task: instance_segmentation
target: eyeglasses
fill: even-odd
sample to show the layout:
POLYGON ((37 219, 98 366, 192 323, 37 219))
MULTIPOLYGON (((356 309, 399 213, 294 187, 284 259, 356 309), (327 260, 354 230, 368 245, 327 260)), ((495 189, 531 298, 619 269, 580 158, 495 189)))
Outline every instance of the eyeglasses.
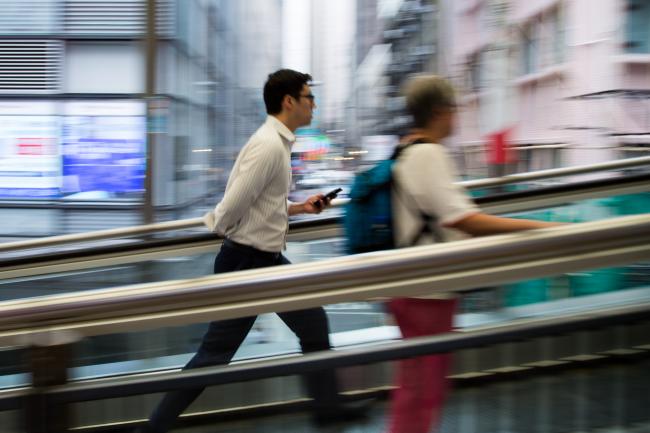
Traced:
POLYGON ((311 103, 313 103, 315 99, 315 96, 312 94, 310 93, 305 95, 299 94, 299 98, 303 97, 309 99, 311 103))

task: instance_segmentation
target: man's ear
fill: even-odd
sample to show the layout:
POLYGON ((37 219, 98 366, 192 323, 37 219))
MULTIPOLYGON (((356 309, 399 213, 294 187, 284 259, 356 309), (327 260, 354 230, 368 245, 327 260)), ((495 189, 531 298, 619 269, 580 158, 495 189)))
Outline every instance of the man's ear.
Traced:
POLYGON ((282 101, 282 104, 283 108, 288 109, 292 108, 294 103, 294 101, 293 99, 289 94, 285 95, 282 101))

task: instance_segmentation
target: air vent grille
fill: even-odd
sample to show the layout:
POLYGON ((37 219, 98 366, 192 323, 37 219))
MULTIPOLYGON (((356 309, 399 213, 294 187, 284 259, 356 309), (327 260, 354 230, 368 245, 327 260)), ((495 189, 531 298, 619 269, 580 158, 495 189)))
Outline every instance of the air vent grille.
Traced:
MULTIPOLYGON (((146 21, 146 0, 113 0, 109 1, 67 0, 65 4, 64 21, 65 33, 71 35, 107 35, 138 36, 144 34, 146 21)), ((158 35, 163 36, 169 36, 173 34, 174 22, 173 15, 174 7, 171 0, 157 0, 158 18, 158 35)))
POLYGON ((55 92, 59 91, 61 78, 61 70, 63 49, 61 41, 47 40, 6 40, 0 40, 0 93, 24 93, 55 92))

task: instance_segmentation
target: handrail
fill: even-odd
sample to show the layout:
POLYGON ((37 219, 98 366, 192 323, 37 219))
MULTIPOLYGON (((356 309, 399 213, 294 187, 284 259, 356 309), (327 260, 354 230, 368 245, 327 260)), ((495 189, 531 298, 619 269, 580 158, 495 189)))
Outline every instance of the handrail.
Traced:
POLYGON ((414 296, 443 291, 459 291, 470 288, 550 275, 572 271, 629 263, 650 257, 650 213, 601 221, 568 225, 513 234, 471 239, 457 242, 342 257, 316 262, 230 273, 186 280, 134 285, 115 288, 34 298, 0 303, 0 343, 28 344, 24 338, 55 331, 94 335, 229 318, 279 311, 287 311, 332 303, 395 296, 414 296))
POLYGON ((463 187, 470 189, 492 187, 521 182, 582 174, 626 168, 650 164, 650 157, 638 157, 633 158, 579 166, 543 170, 532 172, 507 175, 499 178, 491 178, 466 181, 462 182, 463 187))
MULTIPOLYGON (((200 233, 141 240, 126 241, 104 245, 82 245, 63 251, 34 251, 0 259, 0 278, 14 278, 72 271, 139 262, 181 255, 196 255, 216 251, 222 239, 214 233, 200 233)), ((556 206, 575 201, 614 195, 631 194, 650 191, 650 172, 647 173, 548 186, 531 190, 500 193, 474 198, 475 203, 484 211, 490 213, 509 213, 556 206)), ((302 241, 336 237, 341 235, 340 215, 335 215, 291 221, 288 237, 289 241, 302 241)))
POLYGON ((202 218, 187 219, 143 225, 131 227, 93 231, 89 232, 54 236, 38 239, 0 243, 0 252, 4 252, 11 251, 34 248, 39 248, 78 242, 85 242, 97 240, 136 236, 144 235, 164 231, 169 231, 186 229, 196 227, 202 225, 202 218))
POLYGON ((288 358, 266 360, 239 365, 221 366, 191 371, 172 372, 161 375, 150 375, 133 378, 127 377, 58 386, 50 390, 54 401, 67 403, 175 390, 218 385, 229 383, 300 374, 331 368, 338 368, 382 362, 437 353, 448 353, 470 348, 575 331, 613 324, 628 323, 645 319, 650 311, 650 303, 561 316, 521 320, 517 322, 459 333, 449 333, 432 336, 417 337, 406 340, 385 342, 381 345, 340 351, 329 351, 288 358))
MULTIPOLYGON (((96 240, 139 236, 158 232, 180 230, 198 227, 202 225, 202 218, 192 218, 188 219, 122 228, 97 231, 75 234, 52 236, 47 238, 10 242, 0 244, 0 252, 14 251, 26 249, 47 247, 69 243, 95 241, 96 240)), ((650 165, 650 157, 640 157, 595 164, 509 175, 499 178, 492 178, 458 182, 467 189, 473 189, 499 186, 521 182, 563 176, 574 175, 646 165, 650 165)), ((348 200, 335 200, 334 205, 341 205, 348 200)))
MULTIPOLYGON (((122 397, 181 389, 210 386, 306 373, 319 370, 382 362, 437 353, 444 353, 482 346, 533 338, 560 333, 572 332, 623 323, 631 323, 646 319, 650 310, 650 302, 638 305, 629 305, 550 317, 521 319, 504 325, 490 326, 465 332, 411 338, 407 340, 385 342, 381 345, 338 351, 327 351, 280 359, 269 359, 237 365, 217 366, 152 375, 142 374, 98 380, 83 380, 49 388, 42 391, 52 397, 52 402, 65 403, 122 397)), ((32 390, 28 388, 0 392, 0 410, 18 409, 32 390)))

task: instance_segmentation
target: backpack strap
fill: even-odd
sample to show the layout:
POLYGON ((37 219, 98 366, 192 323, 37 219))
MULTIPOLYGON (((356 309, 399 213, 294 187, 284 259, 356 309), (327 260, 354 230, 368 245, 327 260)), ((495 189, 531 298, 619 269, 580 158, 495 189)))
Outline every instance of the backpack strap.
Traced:
MULTIPOLYGON (((404 202, 404 197, 408 195, 404 193, 393 178, 392 185, 396 192, 397 197, 405 204, 408 209, 414 209, 418 210, 422 221, 422 228, 409 243, 408 246, 416 245, 424 235, 429 234, 431 235, 436 243, 443 242, 443 238, 437 229, 435 225, 437 218, 420 211, 419 210, 415 201, 411 197, 411 202, 412 200, 416 207, 411 207, 404 202)), ((397 146, 394 151, 391 157, 392 160, 397 160, 402 152, 408 147, 417 144, 429 143, 426 140, 418 139, 412 142, 397 146)))
MULTIPOLYGON (((421 229, 408 244, 407 246, 412 246, 417 244, 424 235, 429 234, 431 235, 436 243, 443 242, 444 239, 436 228, 436 224, 437 218, 420 211, 419 213, 422 224, 421 229)), ((404 203, 408 209, 417 209, 417 206, 413 207, 406 205, 403 197, 407 194, 402 193, 396 182, 393 182, 393 186, 396 191, 396 196, 404 203)))
POLYGON ((390 158, 392 160, 397 160, 402 152, 407 148, 412 145, 421 143, 417 140, 413 142, 401 144, 396 146, 390 158))

